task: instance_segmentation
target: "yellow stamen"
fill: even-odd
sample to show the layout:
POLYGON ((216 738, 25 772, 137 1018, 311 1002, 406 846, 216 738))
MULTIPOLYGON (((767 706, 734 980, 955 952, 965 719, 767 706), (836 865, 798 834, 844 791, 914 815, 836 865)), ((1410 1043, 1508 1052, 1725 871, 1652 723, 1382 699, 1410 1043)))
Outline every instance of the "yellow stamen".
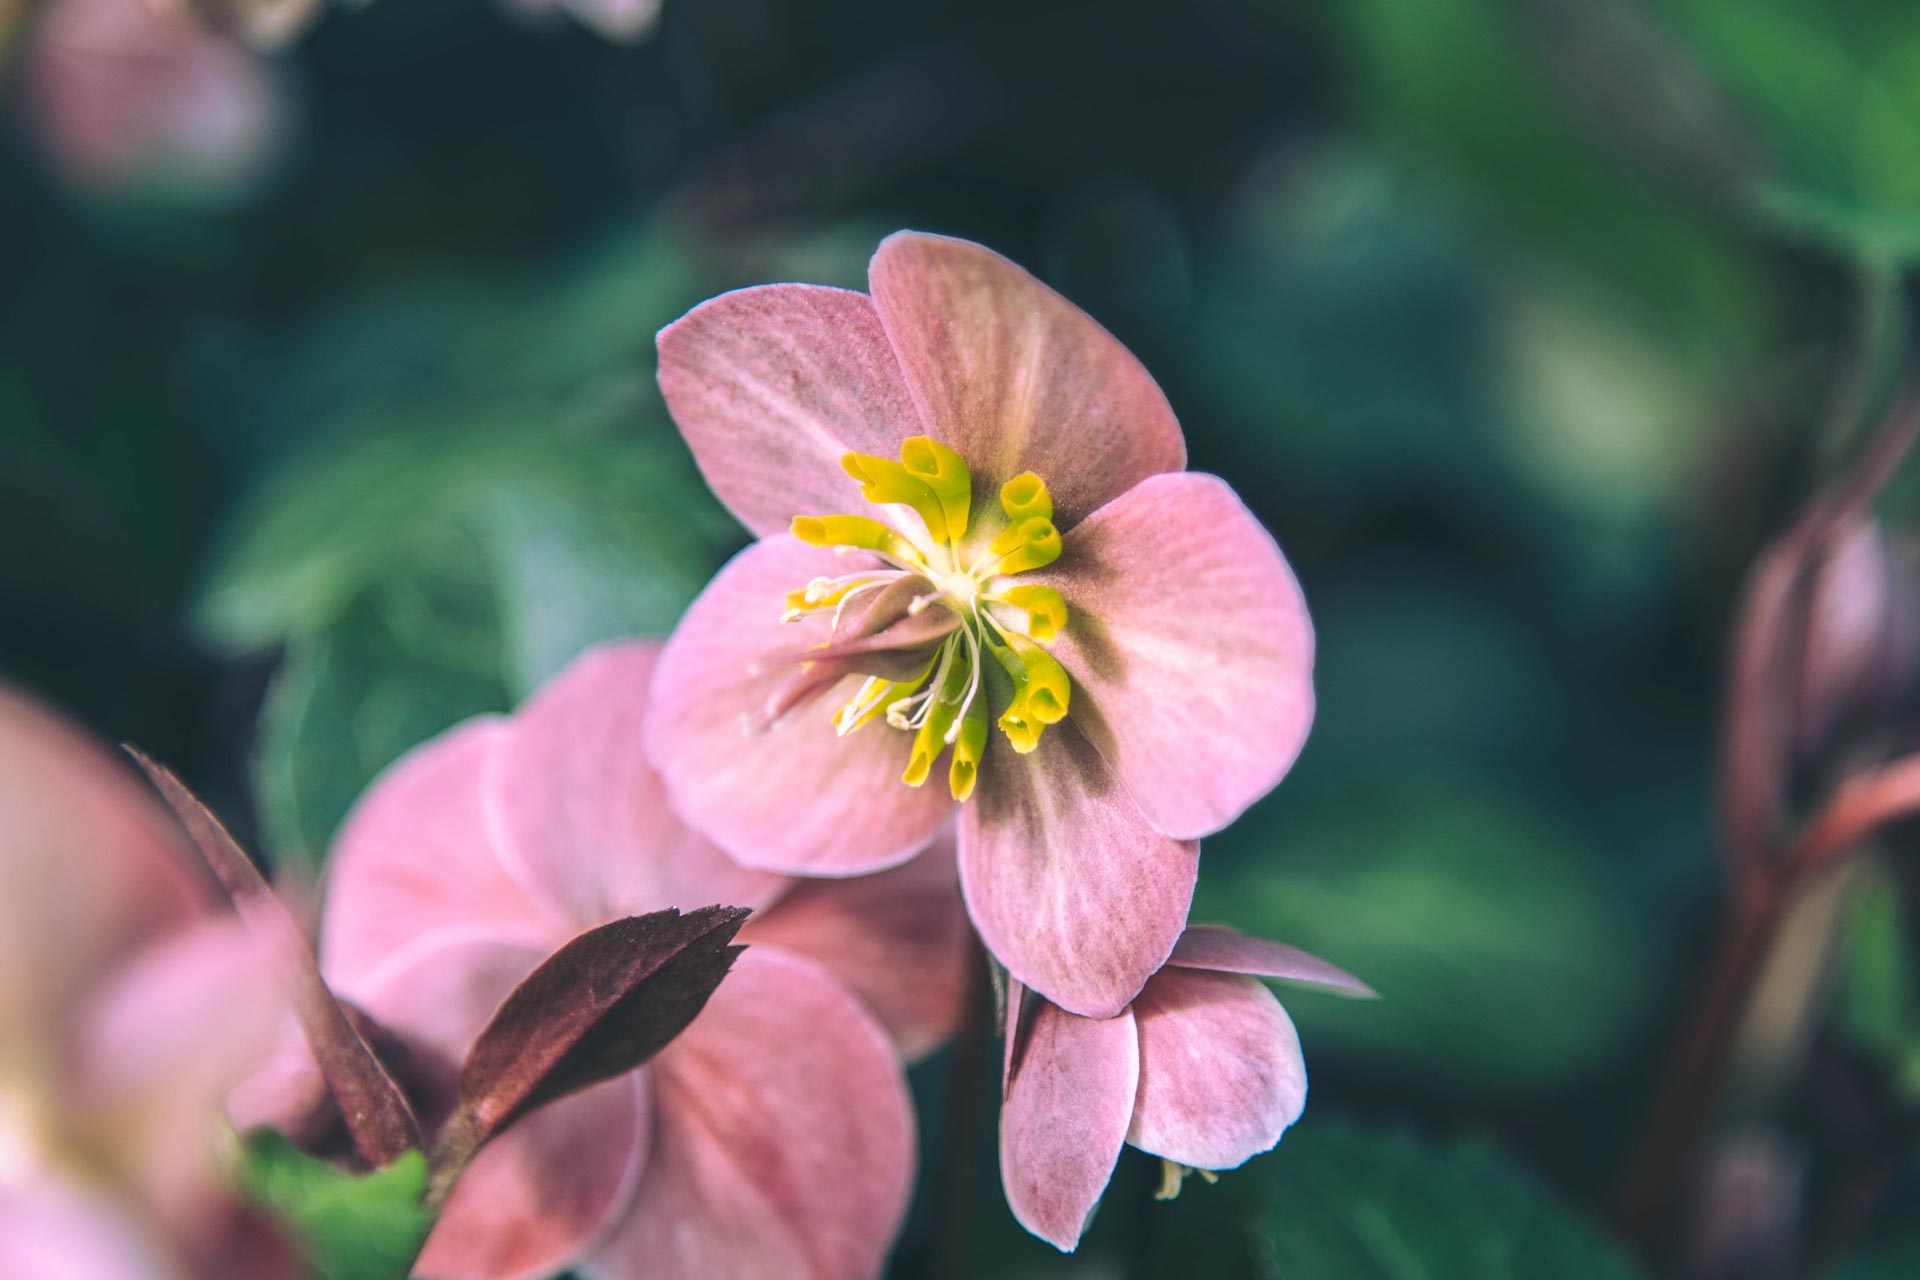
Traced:
POLYGON ((947 640, 953 651, 948 659, 945 677, 934 695, 932 705, 916 731, 910 760, 902 780, 917 788, 925 782, 935 761, 945 748, 947 735, 957 716, 970 678, 970 665, 966 659, 964 647, 956 637, 947 640))
POLYGON ((997 598, 1026 613, 1025 631, 1030 638, 1042 644, 1051 644, 1065 628, 1068 616, 1066 603, 1058 591, 1050 587, 1035 585, 1021 585, 1007 589, 997 598))
POLYGON ((952 537, 941 499, 924 480, 910 473, 902 463, 871 455, 848 453, 841 460, 841 465, 850 477, 861 484, 862 497, 875 504, 907 504, 920 515, 935 543, 948 543, 952 537))
POLYGON ((1053 563, 1061 553, 1061 540, 1058 532, 1049 519, 1035 516, 1011 525, 993 540, 991 551, 1002 558, 996 571, 1005 575, 1013 575, 1053 563))
POLYGON ((926 436, 916 436, 903 441, 900 461, 908 473, 922 482, 938 497, 944 514, 948 541, 957 541, 965 535, 969 520, 972 485, 970 470, 962 457, 952 449, 926 436))
POLYGON ((1029 471, 1014 477, 1003 485, 1000 492, 1001 505, 1011 524, 1017 525, 1028 519, 1035 518, 1050 521, 1054 510, 1050 494, 1045 484, 1037 474, 1029 471))
POLYGON ((979 764, 985 748, 988 730, 985 698, 976 698, 961 724, 959 733, 954 743, 949 775, 950 792, 956 801, 963 802, 970 798, 976 784, 979 764))
POLYGON ((842 515, 815 516, 796 516, 790 526, 792 535, 808 544, 821 547, 850 548, 880 552, 910 563, 918 563, 919 557, 910 544, 894 530, 880 521, 865 517, 842 515))

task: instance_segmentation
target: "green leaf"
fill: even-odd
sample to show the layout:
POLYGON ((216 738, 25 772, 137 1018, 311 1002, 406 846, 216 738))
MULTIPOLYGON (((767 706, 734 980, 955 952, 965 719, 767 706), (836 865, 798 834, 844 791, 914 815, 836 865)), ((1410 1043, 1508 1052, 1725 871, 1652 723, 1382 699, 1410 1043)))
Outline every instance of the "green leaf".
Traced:
POLYGON ((481 572, 479 547, 451 529, 441 536, 393 548, 403 567, 360 593, 337 622, 316 634, 294 638, 263 705, 254 764, 255 787, 267 848, 275 858, 293 858, 317 868, 341 818, 375 775, 415 744, 474 714, 507 711, 514 698, 503 675, 505 662, 495 590, 481 572))
POLYGON ((246 1195, 273 1211, 290 1227, 319 1280, 402 1280, 408 1274, 433 1222, 421 1201, 427 1178, 427 1162, 421 1151, 411 1151, 384 1169, 357 1176, 302 1154, 278 1134, 267 1132, 251 1136, 242 1151, 241 1178, 246 1195))
POLYGON ((1311 1054, 1335 1053, 1400 1070, 1432 1086, 1501 1092, 1555 1087, 1599 1068, 1626 1038, 1641 1011, 1643 948, 1612 888, 1597 873, 1603 859, 1532 817, 1526 809, 1464 785, 1345 784, 1324 801, 1293 795, 1254 857, 1243 834, 1227 846, 1238 855, 1201 878, 1193 918, 1226 922, 1321 954, 1371 984, 1384 998, 1366 1003, 1297 997, 1285 1000, 1311 1054))
MULTIPOLYGON (((287 655, 262 709, 255 786, 271 853, 317 865, 346 809, 373 776, 408 748, 472 714, 507 710, 586 647, 613 638, 666 634, 739 536, 675 442, 630 428, 630 412, 536 432, 492 423, 461 430, 415 423, 307 458, 262 493, 204 593, 198 622, 215 646, 233 653, 283 644, 287 655), (608 429, 615 416, 630 429, 608 429)), ((631 410, 632 396, 621 395, 612 407, 631 410)))
POLYGON ((1492 1145, 1480 1139, 1429 1145, 1404 1134, 1373 1131, 1338 1120, 1316 1119, 1311 1113, 1260 1166, 1274 1181, 1271 1203, 1256 1228, 1271 1265, 1266 1274, 1288 1280, 1636 1280, 1644 1273, 1591 1222, 1560 1202, 1525 1170, 1492 1145))

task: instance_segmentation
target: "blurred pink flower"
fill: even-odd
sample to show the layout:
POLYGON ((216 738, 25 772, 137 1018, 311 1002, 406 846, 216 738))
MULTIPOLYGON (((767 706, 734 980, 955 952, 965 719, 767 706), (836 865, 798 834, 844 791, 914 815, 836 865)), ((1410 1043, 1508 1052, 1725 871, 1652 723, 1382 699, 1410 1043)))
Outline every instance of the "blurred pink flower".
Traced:
POLYGON ((14 1280, 292 1277, 292 1259, 270 1230, 225 1192, 219 1160, 222 1098, 270 1045, 280 1009, 277 992, 236 919, 209 911, 175 826, 129 769, 53 713, 0 687, 0 1274, 14 1280))
POLYGON ((583 930, 632 914, 724 903, 757 909, 738 939, 749 946, 694 1023, 644 1068, 541 1109, 485 1148, 457 1184, 417 1271, 437 1279, 539 1277, 568 1266, 594 1278, 777 1275, 835 1279, 876 1274, 903 1219, 915 1161, 912 1116, 899 1058, 926 1052, 948 1033, 960 1003, 967 945, 949 851, 937 850, 893 873, 842 885, 793 881, 740 867, 673 819, 639 745, 639 723, 658 648, 631 642, 590 652, 510 717, 474 720, 413 751, 370 788, 346 823, 336 847, 322 923, 321 966, 336 991, 371 1015, 399 1054, 388 1059, 435 1126, 467 1049, 505 995, 551 952, 583 930))
POLYGON ((1282 944, 1251 938, 1214 925, 1187 928, 1168 962, 1118 1016, 1099 1020, 1080 1017, 1014 989, 1008 1007, 1006 1082, 999 1137, 1003 1183, 1010 1206, 1024 1227, 1063 1250, 1073 1250, 1107 1185, 1124 1142, 1164 1159, 1163 1199, 1177 1193, 1186 1172, 1228 1170, 1273 1147, 1305 1108, 1307 1081, 1298 1037, 1286 1012, 1258 976, 1360 996, 1374 994, 1363 983, 1324 961, 1282 944))
MULTIPOLYGON (((235 36, 216 31, 161 0, 53 0, 27 37, 25 74, 29 109, 48 150, 70 177, 89 187, 117 188, 144 181, 197 190, 228 190, 247 185, 271 158, 284 132, 286 105, 274 67, 235 36)), ((294 23, 305 13, 284 6, 259 11, 280 23, 294 23)))
POLYGON ((761 540, 726 567, 687 614, 663 653, 646 734, 676 812, 744 865, 793 874, 845 876, 894 865, 927 844, 958 806, 958 864, 968 910, 984 941, 1013 976, 1067 1010, 1099 1018, 1119 1013, 1167 958, 1187 919, 1202 837, 1221 828, 1280 781, 1302 746, 1312 717, 1312 629, 1300 590, 1273 539, 1220 479, 1184 472, 1185 440, 1162 392, 1135 358, 1092 319, 1006 259, 970 242, 902 232, 883 241, 869 268, 870 294, 793 284, 739 290, 705 302, 659 335, 661 389, 710 486, 761 540), (926 785, 937 760, 951 755, 944 784, 926 785), (865 497, 869 516, 833 516, 865 497))

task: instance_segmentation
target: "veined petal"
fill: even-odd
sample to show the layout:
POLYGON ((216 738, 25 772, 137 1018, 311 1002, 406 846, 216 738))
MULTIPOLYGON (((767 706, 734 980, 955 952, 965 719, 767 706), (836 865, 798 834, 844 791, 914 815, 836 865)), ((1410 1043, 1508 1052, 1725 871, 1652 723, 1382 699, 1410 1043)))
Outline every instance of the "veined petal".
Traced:
POLYGON ((1211 1170, 1232 1168, 1275 1145, 1304 1109, 1307 1085, 1304 1061, 1293 1025, 1273 993, 1254 978, 1169 967, 1149 982, 1133 1005, 1140 1046, 1139 1090, 1126 1140, 1136 1147, 1180 1164, 1211 1170))
POLYGON ((985 944, 1015 977, 1062 1008, 1096 1018, 1117 1015, 1166 959, 1182 931, 1197 875, 1198 845, 1168 838, 1151 828, 1071 719, 1049 730, 1032 753, 1020 755, 998 734, 991 739, 981 770, 978 793, 961 811, 959 843, 960 880, 970 914, 985 944))
POLYGON ((488 756, 511 729, 505 719, 485 718, 470 721, 415 749, 384 772, 354 806, 335 843, 321 934, 320 962, 329 979, 350 989, 402 948, 416 947, 438 931, 473 932, 523 941, 545 952, 565 941, 572 932, 554 909, 531 897, 501 863, 485 814, 483 783, 488 756))
POLYGON ((1072 620, 1053 649, 1078 686, 1071 717, 1098 747, 1154 827, 1176 838, 1199 838, 1225 826, 1280 781, 1304 745, 1313 714, 1313 630, 1300 589, 1273 539, 1225 484, 1215 477, 1185 473, 1152 477, 1090 516, 1069 536, 1062 559, 1031 578, 1062 593, 1072 620))
POLYGON ((642 723, 660 646, 648 640, 611 644, 587 652, 549 682, 517 712, 487 762, 485 796, 490 822, 509 871, 519 870, 531 890, 548 898, 579 929, 672 906, 688 909, 712 904, 759 907, 778 895, 784 880, 742 867, 678 820, 668 808, 665 787, 643 754, 642 723))
POLYGON ((858 1280, 878 1274, 904 1216, 912 1177, 914 1146, 912 1112, 902 1076, 886 1035, 857 1001, 815 964, 765 944, 747 949, 696 1021, 649 1067, 659 1101, 652 1159, 625 1219, 579 1269, 595 1280, 708 1280, 713 1277, 783 1276, 804 1280, 858 1280))
POLYGON ((860 569, 861 559, 812 548, 783 535, 747 548, 725 567, 684 616, 656 664, 644 730, 646 751, 665 783, 670 803, 680 818, 745 866, 794 874, 846 876, 898 865, 927 844, 953 805, 942 788, 909 788, 898 781, 911 745, 908 736, 876 722, 839 737, 831 713, 851 697, 859 682, 853 677, 756 735, 744 726, 791 673, 779 667, 754 673, 764 655, 792 648, 813 624, 779 622, 783 592, 816 577, 860 569))
POLYGON ((1245 935, 1225 926, 1202 924, 1189 926, 1178 941, 1168 962, 1181 967, 1258 976, 1353 997, 1374 998, 1378 996, 1368 984, 1326 961, 1290 945, 1245 935))
POLYGON ((539 1280, 576 1261, 619 1218, 645 1168, 650 1117, 649 1073, 640 1069, 540 1108, 484 1147, 457 1182, 414 1273, 423 1280, 539 1280))
POLYGON ((1082 1018, 1040 1001, 1002 1105, 999 1142, 1003 1186, 1011 1209, 1024 1228, 1064 1251, 1073 1251, 1112 1175, 1132 1115, 1141 1062, 1134 1016, 1127 1010, 1108 1020, 1082 1018))
POLYGON ((1065 529, 1151 474, 1178 470, 1186 464, 1184 438, 1163 393, 1139 360, 1092 318, 1003 256, 964 240, 900 231, 882 242, 869 267, 869 285, 885 331, 930 434, 959 453, 973 470, 975 494, 989 494, 1023 471, 1034 470, 1050 487, 1058 527, 1065 529))
MULTIPOLYGON (((415 1274, 426 1280, 531 1280, 565 1268, 601 1236, 627 1202, 647 1155, 649 1114, 639 1073, 630 1073, 539 1109, 486 1146, 462 1175, 430 1237, 415 1274)), ((443 938, 395 959, 345 991, 406 1049, 396 1067, 430 1125, 438 1122, 451 1105, 460 1065, 476 1036, 505 997, 545 956, 543 949, 477 936, 464 939, 443 938)))
POLYGON ((856 292, 807 285, 784 284, 737 290, 701 304, 659 333, 659 380, 666 402, 709 485, 734 514, 759 537, 785 532, 792 517, 841 511, 862 500, 840 461, 850 451, 890 457, 922 427, 871 299, 856 292))
POLYGON ((748 922, 738 937, 746 944, 768 943, 819 962, 863 1001, 892 1035, 902 1055, 910 1061, 926 1055, 952 1034, 967 989, 968 923, 958 888, 953 838, 950 830, 905 865, 879 874, 844 880, 798 881, 787 895, 748 922))

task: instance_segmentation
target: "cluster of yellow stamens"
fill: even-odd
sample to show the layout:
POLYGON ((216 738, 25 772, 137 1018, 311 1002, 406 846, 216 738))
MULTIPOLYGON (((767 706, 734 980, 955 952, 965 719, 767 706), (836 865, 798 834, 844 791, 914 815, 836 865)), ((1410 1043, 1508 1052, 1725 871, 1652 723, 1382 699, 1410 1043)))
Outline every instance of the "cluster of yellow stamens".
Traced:
POLYGON ((953 747, 948 786, 958 801, 971 795, 988 735, 989 698, 1005 703, 997 724, 1017 752, 1033 751, 1045 728, 1067 715, 1071 689, 1067 673, 1045 650, 1067 626, 1066 601, 1051 587, 1015 582, 1016 575, 1054 563, 1062 551, 1051 498, 1040 476, 1025 472, 1001 485, 998 514, 972 511, 972 476, 964 458, 924 435, 903 442, 899 461, 849 452, 841 463, 869 503, 910 507, 926 528, 926 541, 876 518, 846 515, 795 518, 790 531, 810 545, 873 553, 884 564, 835 577, 820 577, 786 597, 787 621, 831 614, 833 635, 808 653, 876 668, 834 717, 842 736, 878 718, 915 736, 903 781, 919 787, 945 748, 953 747), (923 616, 931 608, 952 615, 923 616))

